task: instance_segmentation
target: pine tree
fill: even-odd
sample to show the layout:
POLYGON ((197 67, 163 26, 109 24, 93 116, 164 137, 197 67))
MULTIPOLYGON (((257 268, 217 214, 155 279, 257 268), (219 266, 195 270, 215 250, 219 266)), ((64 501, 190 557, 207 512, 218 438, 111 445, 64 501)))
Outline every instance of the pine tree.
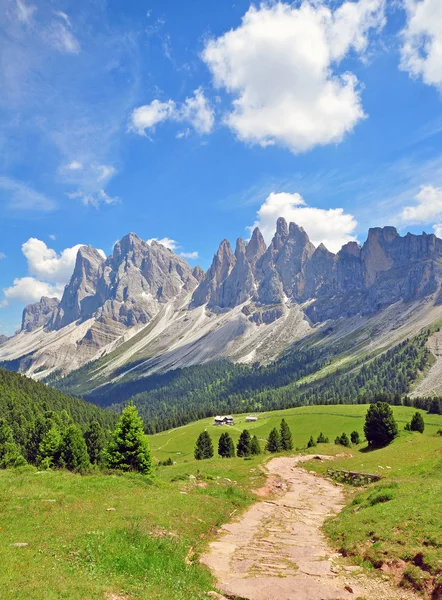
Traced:
POLYGON ((281 449, 281 442, 280 435, 279 431, 275 428, 273 428, 270 433, 267 442, 266 446, 266 450, 272 453, 279 452, 281 449))
POLYGON ((261 454, 261 449, 259 441, 256 435, 255 434, 252 438, 250 446, 251 455, 257 455, 261 454))
POLYGON ((102 456, 102 452, 105 446, 106 441, 106 437, 103 429, 97 420, 93 420, 90 424, 84 435, 84 437, 86 444, 91 464, 100 464, 102 456))
POLYGON ((227 458, 234 457, 235 455, 235 450, 233 440, 228 432, 223 432, 220 437, 218 447, 218 452, 219 456, 227 458))
POLYGON ((329 443, 329 438, 327 437, 321 432, 318 437, 317 439, 317 443, 329 443))
POLYGON ((21 454, 19 447, 14 440, 12 429, 7 423, 5 419, 0 419, 0 468, 16 467, 25 465, 26 461, 21 454))
POLYGON ((360 442, 360 436, 358 432, 357 431, 353 431, 350 436, 351 443, 354 444, 359 444, 360 442))
POLYGON ((59 429, 55 423, 52 423, 51 427, 48 429, 39 445, 37 460, 37 465, 42 468, 47 469, 59 466, 61 439, 61 435, 59 429))
POLYGON ((249 430, 243 430, 239 438, 237 445, 237 457, 247 457, 251 455, 251 438, 249 430))
POLYGON ((289 427, 285 420, 286 419, 282 419, 280 427, 281 447, 282 451, 289 451, 293 450, 293 444, 292 435, 289 427))
POLYGON ((440 399, 438 398, 433 398, 429 407, 428 412, 430 414, 436 414, 440 415, 442 413, 440 399))
POLYGON ((150 476, 153 474, 153 468, 151 452, 148 441, 144 433, 143 422, 139 416, 136 408, 133 404, 129 404, 123 411, 119 419, 111 436, 111 440, 103 452, 103 458, 109 467, 126 471, 137 471, 150 476))
POLYGON ((210 436, 207 431, 202 431, 198 437, 195 448, 194 452, 194 456, 196 460, 208 459, 213 457, 214 453, 212 441, 210 436))
POLYGON ((416 412, 413 416, 410 423, 410 430, 413 431, 417 431, 421 433, 423 433, 425 428, 425 426, 423 418, 421 414, 422 413, 416 412))
POLYGON ((313 436, 310 436, 310 438, 307 445, 307 448, 315 447, 316 446, 316 442, 314 440, 313 436))
POLYGON ((392 442, 394 438, 398 435, 398 428, 391 408, 386 402, 378 402, 375 404, 371 404, 367 412, 364 428, 365 436, 370 446, 375 447, 380 447, 385 446, 392 442))
POLYGON ((66 429, 62 438, 60 453, 60 465, 69 470, 80 472, 86 470, 90 465, 89 455, 86 444, 81 431, 75 424, 71 424, 66 429))

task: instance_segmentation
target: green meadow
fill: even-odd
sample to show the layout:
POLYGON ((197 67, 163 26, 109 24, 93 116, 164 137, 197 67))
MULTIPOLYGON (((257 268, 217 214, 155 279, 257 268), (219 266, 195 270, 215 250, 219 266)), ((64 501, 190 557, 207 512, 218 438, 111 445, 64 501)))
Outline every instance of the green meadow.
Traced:
MULTIPOLYGON (((175 465, 156 468, 153 484, 140 475, 91 474, 82 476, 63 471, 40 472, 30 467, 0 472, 0 543, 2 563, 0 571, 1 597, 20 600, 90 600, 113 600, 119 596, 127 600, 138 598, 153 600, 203 600, 206 592, 217 587, 209 572, 198 563, 198 556, 223 524, 242 511, 255 500, 252 490, 261 487, 265 479, 259 466, 270 457, 262 455, 251 460, 214 458, 206 461, 194 461, 193 450, 197 435, 207 427, 216 449, 219 435, 228 428, 213 426, 213 418, 150 437, 153 454, 156 460, 174 459, 175 465)), ((365 444, 347 450, 329 443, 313 449, 319 453, 352 452, 353 458, 334 460, 333 467, 379 473, 385 478, 366 490, 348 489, 349 505, 338 518, 327 523, 327 532, 342 551, 367 566, 378 565, 392 556, 409 562, 409 578, 415 587, 442 570, 442 528, 439 517, 442 507, 442 439, 436 432, 442 425, 442 416, 424 415, 426 427, 423 435, 403 432, 390 447, 373 452, 363 452, 365 444)), ((243 427, 250 429, 263 443, 270 430, 284 417, 291 427, 295 446, 304 448, 310 436, 317 437, 321 431, 333 441, 337 434, 358 430, 362 435, 366 406, 304 407, 260 415, 257 423, 244 424, 246 415, 235 415, 236 424, 228 429, 236 442, 243 427)), ((393 407, 401 431, 414 412, 411 408, 393 407)), ((309 468, 325 470, 325 465, 314 460, 309 468)))

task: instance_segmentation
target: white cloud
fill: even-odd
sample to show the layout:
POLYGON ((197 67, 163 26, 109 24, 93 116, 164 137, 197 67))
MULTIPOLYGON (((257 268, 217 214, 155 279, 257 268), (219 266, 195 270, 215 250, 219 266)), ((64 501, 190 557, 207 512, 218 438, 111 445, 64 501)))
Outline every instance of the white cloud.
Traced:
POLYGON ((193 251, 195 252, 181 252, 180 255, 181 257, 193 260, 199 258, 199 254, 198 251, 193 251))
POLYGON ((0 176, 0 192, 3 191, 8 199, 7 203, 8 207, 14 210, 26 210, 49 211, 53 210, 55 206, 54 202, 41 193, 36 191, 28 185, 20 181, 8 177, 0 176))
POLYGON ((16 0, 17 13, 17 17, 21 22, 25 23, 29 23, 32 19, 33 14, 36 10, 36 6, 32 5, 28 5, 21 0, 16 0))
POLYGON ((137 108, 131 113, 129 129, 140 135, 146 135, 146 130, 154 130, 156 125, 167 120, 177 122, 188 123, 199 135, 211 133, 214 125, 214 112, 201 87, 194 91, 194 95, 186 99, 181 105, 177 105, 172 99, 162 103, 156 99, 149 104, 137 108))
POLYGON ((101 183, 101 182, 108 181, 113 177, 116 172, 116 170, 113 166, 109 165, 99 165, 97 166, 98 174, 97 181, 101 183))
POLYGON ((422 224, 428 224, 429 222, 436 221, 442 218, 442 188, 437 188, 430 185, 422 186, 420 191, 415 197, 415 204, 410 206, 405 206, 400 214, 400 220, 405 224, 413 225, 422 224))
POLYGON ((274 235, 277 219, 282 216, 289 222, 293 222, 305 229, 313 244, 318 245, 322 242, 330 251, 337 252, 345 243, 355 240, 354 232, 357 226, 357 222, 353 215, 344 212, 343 208, 327 209, 322 209, 308 206, 304 200, 298 193, 271 193, 258 211, 255 223, 248 228, 251 232, 255 227, 259 227, 267 243, 269 243, 274 235))
POLYGON ((100 189, 96 192, 89 193, 79 190, 75 192, 67 193, 67 196, 71 199, 80 199, 82 203, 86 206, 91 205, 98 209, 101 204, 111 205, 119 202, 120 200, 118 196, 113 197, 107 194, 104 189, 100 189))
POLYGON ((56 240, 56 235, 54 234, 50 234, 49 237, 49 239, 53 240, 52 241, 56 240))
POLYGON ((154 241, 168 248, 173 251, 177 249, 179 245, 177 241, 169 238, 165 237, 161 239, 155 238, 151 238, 147 240, 147 243, 150 244, 154 241))
POLYGON ((442 3, 438 0, 403 0, 407 14, 407 23, 402 33, 401 68, 414 77, 421 77, 426 84, 436 86, 442 90, 442 3))
POLYGON ((439 224, 435 224, 433 227, 434 232, 437 237, 442 239, 442 223, 437 223, 439 224))
POLYGON ((337 73, 337 66, 352 50, 362 55, 367 48, 369 29, 380 29, 384 24, 384 0, 360 0, 356 2, 345 2, 333 11, 323 0, 305 0, 300 4, 264 3, 258 8, 251 6, 243 18, 239 27, 207 42, 202 57, 213 75, 214 85, 233 95, 233 109, 225 118, 226 123, 242 141, 263 146, 277 144, 287 147, 294 153, 306 151, 318 145, 340 142, 364 116, 357 79, 351 72, 337 73))
POLYGON ((199 135, 211 133, 214 125, 214 112, 200 87, 194 92, 194 96, 186 99, 177 116, 177 120, 180 121, 189 122, 194 128, 199 135))
POLYGON ((64 53, 77 54, 81 51, 80 43, 66 25, 66 24, 59 21, 53 20, 48 26, 44 34, 45 40, 54 48, 60 52, 64 53))
POLYGON ((78 250, 84 244, 79 244, 64 250, 59 254, 54 250, 50 248, 42 241, 36 238, 29 238, 22 246, 22 251, 27 260, 29 273, 45 281, 55 283, 66 283, 72 275, 78 250))
POLYGON ((64 289, 58 285, 52 285, 48 283, 42 282, 33 277, 24 277, 15 279, 12 286, 3 289, 4 294, 4 298, 0 304, 0 307, 5 307, 11 302, 18 302, 26 304, 38 302, 42 296, 54 297, 61 298, 64 289))
POLYGON ((83 167, 83 165, 79 162, 75 160, 72 160, 67 166, 66 164, 66 169, 74 171, 81 170, 83 167))
POLYGON ((0 252, 0 260, 2 260, 6 258, 6 254, 2 252, 0 252))
POLYGON ((170 118, 174 115, 176 108, 175 103, 171 100, 165 102, 161 102, 156 99, 151 102, 151 104, 138 107, 132 113, 130 119, 131 124, 129 128, 140 135, 145 135, 146 129, 154 129, 157 124, 170 118))

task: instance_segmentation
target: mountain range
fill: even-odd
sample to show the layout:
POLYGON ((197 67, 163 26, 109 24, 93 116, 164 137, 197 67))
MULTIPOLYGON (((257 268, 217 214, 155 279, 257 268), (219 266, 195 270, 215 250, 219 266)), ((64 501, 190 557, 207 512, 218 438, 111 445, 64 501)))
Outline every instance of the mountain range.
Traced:
MULTIPOLYGON (((394 227, 372 228, 362 246, 350 241, 335 255, 322 244, 315 248, 303 228, 279 218, 272 242, 267 246, 259 229, 255 229, 249 241, 238 239, 234 251, 227 239, 222 241, 207 272, 198 267, 193 268, 182 258, 156 241, 148 243, 132 233, 121 238, 108 258, 89 245, 79 249, 73 274, 60 300, 45 297, 24 309, 21 330, 12 338, 0 340, 0 365, 43 380, 61 378, 87 364, 88 389, 103 385, 223 359, 246 364, 269 364, 295 345, 342 347, 342 354, 335 359, 339 365, 376 351, 385 351, 427 326, 442 320, 442 240, 431 234, 401 236, 394 227)), ((439 361, 438 333, 434 333, 428 341, 436 360, 422 383, 427 393, 442 391, 442 366, 439 361)))

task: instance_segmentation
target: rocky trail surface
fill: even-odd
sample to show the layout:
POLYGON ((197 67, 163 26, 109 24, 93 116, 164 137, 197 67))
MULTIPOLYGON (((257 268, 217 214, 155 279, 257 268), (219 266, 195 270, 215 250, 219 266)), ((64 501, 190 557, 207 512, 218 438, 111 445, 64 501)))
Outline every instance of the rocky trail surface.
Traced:
POLYGON ((391 583, 376 577, 366 577, 360 568, 343 565, 340 556, 330 549, 322 532, 322 526, 326 518, 342 509, 345 503, 343 488, 300 467, 301 463, 315 456, 277 457, 266 464, 269 475, 267 487, 258 493, 262 499, 251 507, 239 520, 223 526, 221 536, 211 544, 208 553, 200 560, 210 568, 217 579, 220 591, 228 597, 251 600, 355 600, 360 597, 366 600, 406 600, 418 597, 411 592, 399 589, 391 583), (278 495, 269 497, 269 492, 280 490, 278 495))

